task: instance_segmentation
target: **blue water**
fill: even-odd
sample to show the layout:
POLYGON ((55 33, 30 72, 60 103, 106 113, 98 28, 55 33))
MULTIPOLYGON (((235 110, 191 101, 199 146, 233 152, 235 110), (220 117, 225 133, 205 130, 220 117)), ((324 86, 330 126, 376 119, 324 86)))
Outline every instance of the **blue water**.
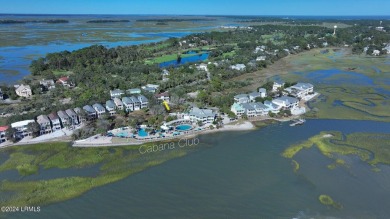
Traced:
MULTIPOLYGON (((320 70, 311 72, 306 74, 305 77, 309 80, 314 83, 323 83, 335 85, 339 85, 350 84, 358 85, 371 86, 375 84, 371 78, 360 73, 347 71, 343 71, 338 69, 329 69, 327 70, 320 70), (334 77, 335 75, 335 78, 331 78, 334 77)), ((298 72, 294 74, 301 75, 303 74, 299 72, 298 72)))
POLYGON ((177 60, 173 60, 165 62, 160 63, 159 66, 161 68, 171 67, 171 66, 175 67, 186 64, 187 63, 191 63, 200 62, 208 59, 209 55, 209 53, 204 53, 200 55, 196 55, 188 57, 183 57, 181 60, 181 62, 177 62, 177 60))
POLYGON ((187 125, 183 124, 183 125, 176 126, 176 130, 179 131, 187 131, 191 129, 193 127, 191 125, 187 125))
POLYGON ((148 134, 144 129, 140 129, 138 132, 138 135, 142 137, 144 137, 148 136, 148 134))

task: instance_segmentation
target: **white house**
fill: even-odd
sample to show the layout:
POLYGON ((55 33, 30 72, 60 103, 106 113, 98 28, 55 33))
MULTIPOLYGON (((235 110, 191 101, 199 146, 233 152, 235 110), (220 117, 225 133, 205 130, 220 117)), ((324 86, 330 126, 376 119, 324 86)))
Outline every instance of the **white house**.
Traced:
POLYGON ((248 118, 251 117, 255 117, 256 115, 256 111, 254 107, 249 103, 243 103, 241 104, 240 104, 245 111, 245 113, 248 118))
POLYGON ((231 111, 238 117, 240 117, 245 113, 245 109, 238 103, 234 103, 231 107, 231 111))
POLYGON ((291 109, 299 106, 299 100, 293 97, 286 96, 282 96, 282 97, 277 98, 273 100, 272 99, 272 104, 273 103, 283 108, 286 108, 291 109))
POLYGON ((11 127, 16 129, 15 137, 16 136, 18 138, 24 138, 24 137, 32 135, 32 131, 31 133, 28 129, 28 124, 32 123, 36 123, 35 122, 34 120, 26 120, 17 122, 11 124, 11 127))
POLYGON ((274 92, 278 91, 278 89, 283 87, 285 83, 283 82, 274 82, 273 85, 272 91, 274 92))
POLYGON ((245 69, 247 67, 243 64, 238 64, 230 66, 231 69, 241 71, 245 69))
POLYGON ((51 122, 53 132, 60 130, 61 130, 61 124, 59 116, 58 117, 57 113, 54 112, 48 115, 48 116, 51 122))
POLYGON ((249 103, 250 101, 250 100, 247 94, 241 94, 234 96, 234 101, 237 103, 249 103))
POLYGON ((170 97, 168 92, 163 92, 165 93, 156 94, 155 96, 158 100, 163 101, 165 101, 169 103, 170 97))
POLYGON ((191 121, 195 122, 199 122, 200 121, 204 123, 212 123, 214 120, 216 116, 216 112, 215 114, 211 109, 200 109, 194 106, 188 114, 189 117, 191 121))
POLYGON ((96 103, 92 105, 93 109, 96 111, 98 119, 99 118, 100 118, 106 113, 106 109, 99 103, 96 103))
POLYGON ((18 96, 27 98, 31 96, 32 96, 32 91, 30 86, 28 85, 23 85, 23 84, 19 86, 16 86, 16 90, 15 91, 18 96))
POLYGON ((275 113, 279 113, 281 108, 279 105, 277 105, 270 101, 265 101, 264 104, 268 109, 266 110, 269 112, 275 113))
POLYGON ((285 89, 289 94, 298 98, 301 98, 305 96, 314 91, 314 87, 312 84, 308 83, 297 83, 297 84, 285 89))
POLYGON ((68 116, 70 117, 71 121, 71 125, 79 125, 80 121, 79 122, 78 117, 75 111, 71 109, 68 109, 65 111, 68 116))
POLYGON ((257 102, 253 103, 248 103, 255 109, 256 115, 257 116, 264 116, 268 115, 268 107, 261 103, 257 102))
POLYGON ((134 111, 134 104, 133 100, 129 97, 123 97, 122 100, 124 107, 127 112, 131 112, 134 111))
POLYGON ((266 60, 266 56, 260 56, 256 58, 256 61, 265 61, 266 60))
POLYGON ((123 110, 123 101, 122 103, 121 99, 118 98, 114 98, 113 100, 116 106, 119 110, 123 110))
POLYGON ((265 88, 259 88, 260 97, 263 98, 267 97, 267 92, 265 88))
POLYGON ((113 100, 110 100, 106 101, 106 102, 105 106, 111 117, 112 116, 116 114, 116 106, 114 101, 113 100))
POLYGON ((97 113, 93 107, 89 105, 85 105, 83 108, 83 109, 87 115, 87 120, 93 120, 97 118, 97 113))
POLYGON ((133 96, 129 97, 133 103, 133 107, 134 111, 142 109, 141 108, 141 103, 139 99, 133 96))
POLYGON ((257 92, 251 92, 253 93, 249 93, 248 95, 250 102, 255 102, 257 97, 261 97, 261 94, 257 92))
POLYGON ((200 64, 197 66, 195 67, 199 70, 208 71, 208 69, 207 64, 203 63, 201 64, 200 64))
POLYGON ((148 103, 149 104, 148 100, 145 96, 141 95, 139 95, 138 98, 139 102, 140 100, 141 105, 141 109, 144 108, 148 107, 148 103))
POLYGON ((120 98, 123 94, 124 96, 124 91, 119 89, 114 89, 116 90, 111 90, 110 93, 110 95, 112 99, 116 98, 120 98))
POLYGON ((154 93, 158 90, 159 86, 160 85, 148 84, 146 85, 141 87, 142 89, 148 92, 154 93))
POLYGON ((40 135, 47 134, 47 133, 51 133, 52 131, 50 120, 47 115, 41 115, 37 117, 37 120, 36 120, 40 127, 40 135))
POLYGON ((68 126, 72 125, 72 120, 67 114, 65 111, 58 111, 57 114, 60 119, 61 123, 62 123, 62 127, 64 127, 64 128, 68 126))

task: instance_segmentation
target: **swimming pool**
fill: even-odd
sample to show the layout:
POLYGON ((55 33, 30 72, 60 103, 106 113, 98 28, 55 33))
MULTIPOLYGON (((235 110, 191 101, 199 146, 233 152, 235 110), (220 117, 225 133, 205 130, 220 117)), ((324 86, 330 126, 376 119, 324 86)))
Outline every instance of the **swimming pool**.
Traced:
POLYGON ((140 129, 138 132, 138 134, 140 137, 144 137, 148 136, 148 134, 144 129, 140 129))
POLYGON ((187 131, 193 128, 192 127, 192 126, 187 124, 184 124, 176 126, 176 130, 179 131, 187 131))

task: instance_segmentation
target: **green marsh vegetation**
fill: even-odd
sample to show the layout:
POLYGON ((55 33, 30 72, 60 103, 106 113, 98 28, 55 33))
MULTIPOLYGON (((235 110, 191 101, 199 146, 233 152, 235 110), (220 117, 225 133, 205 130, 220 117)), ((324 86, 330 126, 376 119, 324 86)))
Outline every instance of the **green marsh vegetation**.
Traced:
POLYGON ((168 150, 160 152, 141 155, 138 150, 139 146, 112 147, 102 148, 75 148, 68 145, 68 143, 46 143, 43 144, 20 146, 4 149, 0 152, 9 154, 8 160, 0 164, 0 172, 16 170, 22 176, 37 174, 41 171, 52 168, 64 169, 98 167, 100 172, 95 176, 75 176, 41 180, 26 181, 26 180, 17 181, 3 180, 0 184, 0 193, 10 193, 11 195, 0 199, 1 206, 10 205, 20 206, 29 205, 43 205, 62 201, 77 197, 94 188, 123 179, 130 175, 141 171, 147 168, 158 165, 166 161, 186 155, 191 149, 182 149, 168 150))
POLYGON ((340 203, 336 202, 328 195, 325 195, 323 194, 318 197, 320 198, 318 198, 321 203, 322 204, 327 206, 331 206, 335 208, 340 210, 340 209, 344 208, 343 207, 340 203))

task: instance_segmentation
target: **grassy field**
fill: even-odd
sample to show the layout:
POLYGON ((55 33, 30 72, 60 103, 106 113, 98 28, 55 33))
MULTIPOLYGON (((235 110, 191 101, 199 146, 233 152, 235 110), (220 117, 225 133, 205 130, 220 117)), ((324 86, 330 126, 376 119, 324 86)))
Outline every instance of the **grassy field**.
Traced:
POLYGON ((74 198, 96 187, 108 184, 120 180, 145 169, 185 155, 194 149, 180 149, 166 150, 158 152, 141 155, 138 150, 140 146, 113 147, 105 148, 74 148, 65 143, 47 143, 42 144, 23 146, 18 146, 0 150, 1 153, 9 154, 9 158, 0 165, 0 172, 11 170, 17 170, 21 176, 34 174, 38 174, 46 169, 55 168, 65 169, 72 168, 84 168, 93 167, 99 165, 99 174, 93 177, 75 176, 51 179, 47 180, 21 181, 15 181, 5 180, 0 183, 0 193, 10 193, 13 195, 0 198, 0 204, 3 206, 25 206, 44 205, 74 198))

